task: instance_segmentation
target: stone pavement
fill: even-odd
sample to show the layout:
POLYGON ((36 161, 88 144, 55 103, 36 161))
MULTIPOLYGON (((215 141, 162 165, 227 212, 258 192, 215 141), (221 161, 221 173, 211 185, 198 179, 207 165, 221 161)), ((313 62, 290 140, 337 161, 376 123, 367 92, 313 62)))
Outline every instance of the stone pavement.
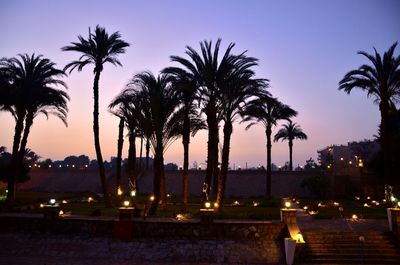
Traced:
POLYGON ((137 239, 130 242, 124 242, 116 241, 108 237, 97 237, 66 235, 60 235, 30 232, 29 234, 16 232, 0 234, 0 265, 11 265, 87 265, 91 264, 102 265, 109 265, 166 264, 195 264, 199 265, 212 264, 257 264, 260 258, 253 255, 268 255, 263 249, 269 248, 261 243, 254 243, 254 246, 239 241, 225 240, 221 241, 215 240, 180 240, 158 239, 137 239))

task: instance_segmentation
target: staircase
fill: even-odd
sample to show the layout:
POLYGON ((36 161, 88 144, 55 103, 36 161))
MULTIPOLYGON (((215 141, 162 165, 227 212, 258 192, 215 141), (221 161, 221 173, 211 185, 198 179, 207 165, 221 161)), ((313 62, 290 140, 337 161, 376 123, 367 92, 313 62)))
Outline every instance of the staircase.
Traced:
POLYGON ((297 264, 385 264, 400 264, 400 247, 399 243, 391 234, 382 232, 346 232, 308 231, 310 232, 303 231, 303 235, 305 239, 306 243, 301 250, 297 264))

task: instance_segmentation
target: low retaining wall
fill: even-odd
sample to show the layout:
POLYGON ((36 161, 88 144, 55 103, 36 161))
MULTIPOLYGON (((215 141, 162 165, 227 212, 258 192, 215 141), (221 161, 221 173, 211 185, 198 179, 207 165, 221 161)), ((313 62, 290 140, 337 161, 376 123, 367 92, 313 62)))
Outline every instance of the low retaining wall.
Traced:
MULTIPOLYGON (((195 261, 199 262, 234 263, 251 263, 274 264, 280 263, 284 258, 283 237, 288 233, 285 224, 277 221, 256 221, 252 222, 230 221, 216 221, 212 223, 202 223, 197 220, 177 221, 170 219, 161 220, 151 219, 147 220, 119 221, 115 219, 101 219, 89 218, 85 219, 71 218, 62 218, 55 220, 47 221, 40 217, 0 216, 0 233, 31 232, 39 232, 58 234, 91 237, 104 237, 109 241, 113 234, 128 232, 120 227, 129 224, 133 238, 125 244, 138 244, 144 248, 148 247, 154 249, 154 255, 157 256, 157 251, 167 253, 167 256, 160 255, 160 261, 165 259, 173 261, 186 262, 195 261)), ((140 260, 157 260, 152 256, 147 258, 140 255, 140 260)), ((132 249, 132 257, 134 257, 137 250, 132 249)))

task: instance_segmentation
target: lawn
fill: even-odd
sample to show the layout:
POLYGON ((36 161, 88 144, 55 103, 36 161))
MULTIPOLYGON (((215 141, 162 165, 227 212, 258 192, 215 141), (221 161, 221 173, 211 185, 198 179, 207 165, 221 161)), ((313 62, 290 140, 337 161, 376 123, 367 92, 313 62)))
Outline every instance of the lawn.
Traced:
POLYGON ((386 210, 390 205, 380 199, 380 200, 372 198, 363 198, 357 197, 353 199, 339 200, 326 200, 304 199, 295 199, 294 202, 298 201, 301 208, 307 207, 307 212, 313 212, 317 214, 311 215, 317 219, 328 219, 347 218, 351 218, 355 214, 358 218, 371 219, 387 219, 387 214, 386 210))
MULTIPOLYGON (((40 208, 40 204, 46 204, 50 198, 55 198, 59 204, 64 213, 75 215, 87 215, 118 216, 118 211, 119 203, 114 202, 114 207, 110 208, 106 208, 100 198, 92 194, 51 193, 45 192, 18 192, 17 198, 16 202, 20 209, 25 212, 37 213, 44 211, 40 208)), ((274 198, 270 200, 266 200, 261 197, 253 198, 229 198, 225 199, 220 213, 216 214, 215 219, 262 220, 271 220, 280 218, 280 210, 282 203, 280 198, 274 198)), ((167 207, 163 210, 160 204, 154 217, 171 218, 175 218, 177 214, 181 213, 182 207, 180 201, 180 197, 169 195, 168 198, 167 207)), ((202 198, 193 196, 189 198, 188 212, 184 215, 190 218, 200 218, 201 199, 202 198)), ((143 209, 150 204, 149 196, 136 196, 135 201, 137 208, 141 209, 141 217, 143 214, 143 209)))

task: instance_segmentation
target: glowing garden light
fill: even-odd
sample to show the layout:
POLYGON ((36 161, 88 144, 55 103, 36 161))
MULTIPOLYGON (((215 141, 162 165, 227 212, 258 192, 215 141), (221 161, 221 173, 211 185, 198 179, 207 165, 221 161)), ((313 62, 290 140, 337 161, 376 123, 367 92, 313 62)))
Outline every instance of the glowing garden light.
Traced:
POLYGON ((216 201, 214 204, 214 208, 219 208, 219 205, 216 201))
POLYGON ((91 203, 92 202, 94 201, 93 197, 88 197, 87 202, 91 203))
POLYGON ((291 203, 288 201, 285 202, 285 207, 288 208, 292 207, 291 206, 291 203))
POLYGON ((241 204, 237 201, 238 200, 234 201, 233 205, 235 206, 239 206, 241 204))
POLYGON ((358 220, 358 216, 355 214, 353 214, 351 218, 351 219, 355 221, 358 220))
POLYGON ((371 206, 370 205, 369 206, 366 202, 363 206, 367 208, 371 206))
POLYGON ((259 206, 259 203, 257 202, 253 202, 253 206, 255 207, 259 206))
POLYGON ((42 202, 39 206, 40 208, 44 208, 44 204, 42 202))
POLYGON ((338 202, 333 202, 333 204, 336 208, 337 207, 340 205, 338 202))
POLYGON ((393 203, 394 202, 398 200, 392 195, 390 199, 393 203))
POLYGON ((61 209, 59 212, 59 216, 63 216, 64 214, 64 213, 61 209))
POLYGON ((176 218, 176 220, 180 221, 185 219, 184 215, 180 214, 177 214, 175 218, 176 218))
POLYGON ((308 214, 313 215, 317 215, 318 213, 318 211, 312 211, 314 210, 308 212, 310 213, 308 214))
POLYGON ((150 201, 154 201, 155 200, 155 196, 153 195, 151 196, 150 197, 150 201))
POLYGON ((304 210, 308 210, 308 206, 304 206, 303 208, 304 210))
POLYGON ((123 201, 124 208, 125 207, 129 207, 130 203, 130 201, 127 200, 123 201))
POLYGON ((133 197, 137 196, 136 195, 136 190, 131 190, 130 192, 130 196, 133 197))
POLYGON ((209 202, 205 202, 204 206, 206 207, 204 208, 210 208, 211 207, 211 203, 209 202))
POLYGON ((303 242, 303 234, 302 236, 301 232, 298 232, 296 235, 296 240, 299 244, 302 240, 303 242))
POLYGON ((52 198, 49 200, 49 204, 51 205, 55 205, 56 203, 56 199, 52 198))
POLYGON ((123 192, 121 188, 119 186, 117 190, 117 195, 120 196, 124 193, 123 192))
POLYGON ((62 204, 67 204, 69 202, 66 200, 62 200, 62 204))

